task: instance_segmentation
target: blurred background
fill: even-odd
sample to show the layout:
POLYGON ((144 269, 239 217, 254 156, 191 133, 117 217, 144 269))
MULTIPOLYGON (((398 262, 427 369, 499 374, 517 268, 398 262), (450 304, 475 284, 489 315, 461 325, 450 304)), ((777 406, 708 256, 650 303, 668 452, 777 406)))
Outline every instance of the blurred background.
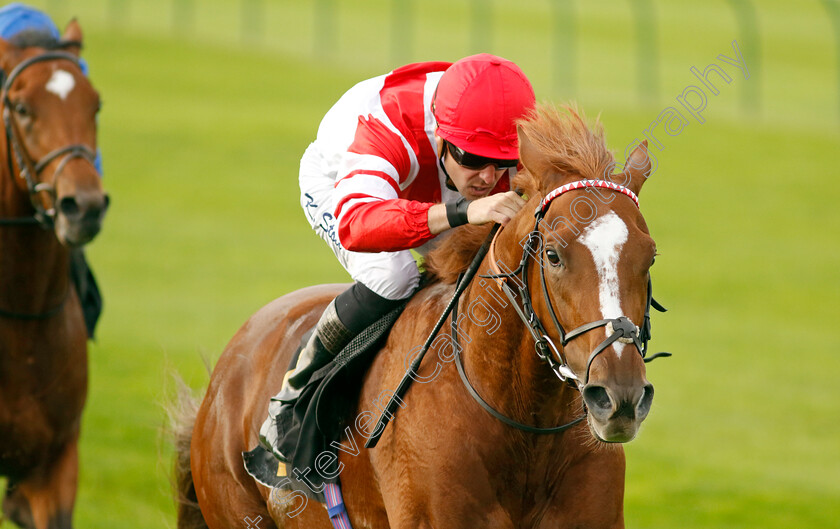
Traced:
POLYGON ((654 407, 639 437, 627 446, 626 524, 630 528, 840 528, 840 229, 840 171, 840 1, 557 0, 293 0, 33 0, 62 27, 74 16, 81 22, 92 81, 103 96, 99 138, 112 205, 102 234, 87 250, 105 297, 105 309, 91 353, 90 393, 83 424, 81 480, 75 525, 93 528, 175 527, 169 482, 172 450, 161 430, 176 371, 198 392, 208 383, 205 361, 213 364, 232 335, 253 312, 274 298, 310 284, 348 280, 326 246, 311 232, 298 205, 298 161, 327 109, 352 84, 409 62, 456 59, 485 50, 517 62, 533 82, 539 100, 575 102, 592 118, 600 116, 619 161, 626 147, 675 107, 688 122, 673 135, 658 124, 657 171, 641 193, 641 207, 661 254, 653 271, 656 296, 670 311, 654 315, 652 351, 671 350, 675 357, 649 364, 648 376, 657 388, 654 407), (733 78, 728 84, 711 74, 720 94, 708 96, 702 124, 676 101, 690 85, 706 89, 690 71, 715 63, 733 78), (732 42, 736 40, 750 77, 717 57, 736 57, 732 42))

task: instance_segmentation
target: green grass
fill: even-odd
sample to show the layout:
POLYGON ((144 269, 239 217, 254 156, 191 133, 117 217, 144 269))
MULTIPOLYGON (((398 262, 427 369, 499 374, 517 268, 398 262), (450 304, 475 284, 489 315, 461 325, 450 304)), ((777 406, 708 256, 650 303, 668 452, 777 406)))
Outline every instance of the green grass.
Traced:
MULTIPOLYGON (((172 31, 170 1, 125 2, 123 12, 112 12, 107 0, 40 1, 62 19, 78 13, 86 32, 86 55, 105 104, 99 127, 112 206, 104 232, 88 251, 106 298, 106 308, 91 355, 90 397, 84 420, 81 481, 75 525, 111 529, 175 525, 168 478, 172 451, 160 434, 173 370, 198 389, 207 382, 202 356, 215 360, 230 337, 251 313, 273 298, 306 285, 347 279, 324 244, 309 229, 298 206, 297 162, 330 104, 352 83, 393 67, 400 48, 405 60, 454 59, 472 52, 468 2, 415 2, 416 22, 410 47, 393 48, 390 30, 390 1, 338 2, 335 42, 316 59, 313 50, 330 42, 313 34, 315 2, 267 2, 261 45, 242 41, 239 2, 205 1, 188 31, 172 31)), ((762 65, 749 80, 737 76, 708 102, 704 125, 692 120, 678 137, 663 135, 658 170, 641 192, 642 208, 661 253, 653 272, 656 295, 671 311, 654 317, 652 349, 674 351, 674 358, 649 365, 658 396, 640 437, 628 446, 626 520, 632 528, 812 528, 835 527, 840 519, 840 402, 837 322, 840 317, 840 215, 836 203, 840 188, 835 166, 840 139, 833 35, 819 2, 793 4, 774 0, 760 3, 762 65), (743 113, 740 100, 746 83, 757 83, 762 100, 758 114, 743 113)), ((497 1, 489 50, 518 61, 532 78, 539 97, 559 101, 574 96, 591 116, 601 113, 611 147, 621 152, 689 85, 697 83, 688 67, 704 68, 740 37, 727 2, 657 2, 660 80, 658 100, 638 103, 633 17, 628 2, 578 3, 577 90, 570 95, 554 83, 552 25, 546 1, 522 0, 513 9, 497 1)))

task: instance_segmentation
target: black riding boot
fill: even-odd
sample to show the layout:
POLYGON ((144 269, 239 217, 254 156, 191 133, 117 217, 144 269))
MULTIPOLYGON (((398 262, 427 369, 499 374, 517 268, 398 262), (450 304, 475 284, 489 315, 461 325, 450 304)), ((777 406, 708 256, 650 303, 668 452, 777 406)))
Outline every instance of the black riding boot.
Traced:
POLYGON ((359 333, 405 301, 403 300, 391 300, 378 295, 361 283, 355 283, 350 288, 341 294, 329 304, 317 324, 313 333, 301 351, 295 364, 286 374, 280 392, 269 402, 269 414, 260 431, 261 443, 281 459, 287 460, 277 449, 279 443, 276 419, 284 410, 293 406, 313 374, 326 365, 359 333))
POLYGON ((308 341, 299 354, 296 364, 287 371, 281 390, 273 399, 286 403, 293 403, 309 380, 314 372, 326 365, 351 341, 354 335, 341 321, 336 311, 336 300, 333 300, 324 311, 308 341))

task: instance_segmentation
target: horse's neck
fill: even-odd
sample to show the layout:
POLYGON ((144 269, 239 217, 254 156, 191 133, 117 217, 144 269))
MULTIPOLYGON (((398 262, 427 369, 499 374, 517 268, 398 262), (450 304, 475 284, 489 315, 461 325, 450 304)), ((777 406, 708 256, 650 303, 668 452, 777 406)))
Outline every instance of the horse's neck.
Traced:
POLYGON ((560 381, 547 365, 536 355, 534 341, 511 303, 492 280, 476 280, 465 293, 459 318, 458 332, 461 345, 464 349, 463 361, 470 380, 482 396, 499 411, 520 422, 542 427, 556 426, 574 418, 573 400, 579 395, 574 389, 560 381))
MULTIPOLYGON (((69 280, 69 251, 59 244, 53 232, 34 224, 20 225, 0 225, 0 310, 28 313, 38 313, 56 304, 65 295, 69 280)), ((6 158, 1 157, 0 165, 0 219, 26 218, 33 214, 29 198, 15 184, 13 178, 9 173, 6 158)), ((5 155, 5 144, 2 149, 5 155)))

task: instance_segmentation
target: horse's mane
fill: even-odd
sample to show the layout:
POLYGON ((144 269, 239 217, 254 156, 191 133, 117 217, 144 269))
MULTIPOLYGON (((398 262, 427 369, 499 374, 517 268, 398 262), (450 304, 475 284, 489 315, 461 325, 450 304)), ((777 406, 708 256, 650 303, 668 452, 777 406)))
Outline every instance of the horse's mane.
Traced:
POLYGON ((480 226, 468 225, 456 228, 452 234, 427 255, 425 262, 425 267, 432 281, 442 281, 446 283, 454 283, 461 272, 466 270, 482 243, 487 237, 493 224, 486 224, 480 226))
POLYGON ((558 186, 558 180, 565 182, 583 179, 602 179, 612 172, 615 164, 613 154, 607 147, 603 126, 597 117, 590 127, 584 113, 574 104, 563 105, 559 107, 548 104, 539 104, 524 118, 518 121, 520 135, 524 133, 541 159, 541 165, 547 168, 546 174, 530 174, 527 170, 522 173, 515 183, 528 191, 535 192, 539 190, 545 193, 558 186))
MULTIPOLYGON (((585 115, 573 104, 558 107, 548 104, 539 104, 525 117, 517 122, 521 134, 525 134, 542 159, 543 164, 553 170, 550 174, 533 174, 526 169, 518 173, 512 184, 512 188, 524 192, 530 197, 541 196, 558 185, 558 180, 571 181, 577 179, 602 178, 613 171, 615 157, 607 147, 603 127, 597 118, 591 127, 587 124, 585 115)), ((467 226, 459 228, 428 255, 425 266, 433 279, 448 283, 454 283, 460 273, 466 269, 488 234, 491 224, 480 226, 467 226)), ((527 207, 522 210, 528 214, 532 211, 527 207)))

